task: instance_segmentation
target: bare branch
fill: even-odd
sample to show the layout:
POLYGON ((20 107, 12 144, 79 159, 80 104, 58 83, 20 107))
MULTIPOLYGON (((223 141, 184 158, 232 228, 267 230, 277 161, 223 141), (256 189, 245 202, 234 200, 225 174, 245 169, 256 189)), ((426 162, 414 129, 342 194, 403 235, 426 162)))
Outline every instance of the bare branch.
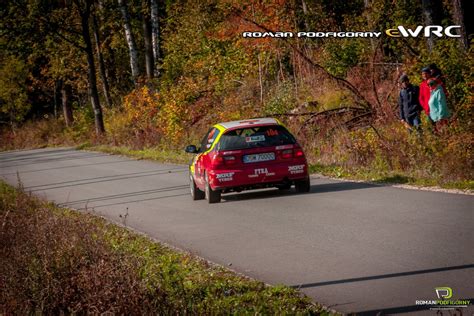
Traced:
POLYGON ((67 42, 75 47, 84 51, 86 50, 86 47, 82 45, 75 41, 68 38, 64 35, 59 32, 59 31, 52 29, 51 31, 58 37, 67 42))
POLYGON ((382 39, 381 38, 378 42, 378 43, 374 50, 372 58, 371 69, 371 75, 372 87, 375 98, 379 109, 382 107, 377 90, 376 86, 375 77, 375 72, 374 65, 378 49, 379 49, 382 43, 382 39))
MULTIPOLYGON (((362 96, 356 87, 346 80, 342 78, 333 75, 327 70, 322 66, 318 64, 312 60, 295 45, 288 41, 284 42, 291 47, 295 51, 310 65, 314 68, 322 71, 327 76, 335 81, 340 85, 351 91, 358 99, 358 103, 367 108, 372 108, 371 104, 362 96)), ((243 20, 254 25, 263 30, 267 32, 276 32, 260 24, 255 21, 245 17, 240 9, 233 7, 234 14, 238 16, 243 20)))

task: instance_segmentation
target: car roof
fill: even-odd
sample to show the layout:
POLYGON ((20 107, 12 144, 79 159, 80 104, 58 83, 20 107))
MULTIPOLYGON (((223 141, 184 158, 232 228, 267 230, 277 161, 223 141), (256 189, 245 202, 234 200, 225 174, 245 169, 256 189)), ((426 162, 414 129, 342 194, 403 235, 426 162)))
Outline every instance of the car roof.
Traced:
POLYGON ((267 125, 280 125, 280 123, 274 118, 256 118, 252 119, 247 119, 235 121, 225 122, 220 123, 216 124, 219 125, 226 129, 242 128, 254 126, 267 125))

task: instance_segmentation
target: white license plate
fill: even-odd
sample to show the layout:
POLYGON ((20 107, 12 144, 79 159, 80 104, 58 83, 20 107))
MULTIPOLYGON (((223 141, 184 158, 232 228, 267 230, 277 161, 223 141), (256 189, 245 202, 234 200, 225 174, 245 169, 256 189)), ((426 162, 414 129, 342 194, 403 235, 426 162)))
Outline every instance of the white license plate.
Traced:
POLYGON ((246 163, 250 163, 268 161, 275 160, 275 153, 272 152, 270 153, 255 154, 247 155, 243 156, 243 162, 246 163))

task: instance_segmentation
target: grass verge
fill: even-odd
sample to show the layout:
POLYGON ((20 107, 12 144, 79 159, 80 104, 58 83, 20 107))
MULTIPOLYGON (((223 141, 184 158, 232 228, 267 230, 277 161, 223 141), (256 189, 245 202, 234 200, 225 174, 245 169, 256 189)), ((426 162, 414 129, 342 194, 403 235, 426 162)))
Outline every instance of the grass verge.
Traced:
MULTIPOLYGON (((467 190, 474 191, 474 180, 468 180, 452 182, 447 182, 432 178, 418 178, 411 175, 394 172, 379 171, 374 169, 361 168, 346 168, 342 166, 317 164, 310 164, 310 173, 317 173, 331 177, 367 181, 384 184, 407 184, 417 186, 430 187, 437 186, 443 188, 450 189, 467 190)), ((148 159, 162 162, 187 164, 192 156, 186 153, 182 150, 171 149, 154 147, 140 150, 133 150, 126 147, 121 147, 105 145, 94 146, 88 143, 86 143, 75 148, 123 155, 134 158, 144 159, 148 159)))
POLYGON ((190 162, 191 156, 190 154, 186 154, 183 150, 179 150, 159 148, 147 148, 138 150, 134 150, 124 146, 95 145, 90 145, 89 143, 85 143, 76 147, 76 149, 85 150, 98 151, 107 153, 127 156, 133 158, 154 160, 160 162, 173 163, 186 164, 190 162))
POLYGON ((122 227, 107 222, 103 219, 88 213, 81 213, 59 207, 31 196, 0 181, 0 226, 0 314, 61 314, 65 313, 164 314, 296 314, 308 315, 328 314, 297 291, 284 286, 266 286, 261 282, 249 279, 185 253, 178 252, 122 227))
POLYGON ((322 174, 331 177, 366 181, 383 184, 405 184, 424 187, 433 187, 435 186, 447 189, 456 189, 461 190, 474 191, 474 180, 455 181, 447 182, 432 178, 420 178, 414 177, 408 174, 404 174, 399 172, 384 172, 376 170, 363 168, 353 168, 351 169, 333 165, 311 164, 310 167, 310 172, 322 174))

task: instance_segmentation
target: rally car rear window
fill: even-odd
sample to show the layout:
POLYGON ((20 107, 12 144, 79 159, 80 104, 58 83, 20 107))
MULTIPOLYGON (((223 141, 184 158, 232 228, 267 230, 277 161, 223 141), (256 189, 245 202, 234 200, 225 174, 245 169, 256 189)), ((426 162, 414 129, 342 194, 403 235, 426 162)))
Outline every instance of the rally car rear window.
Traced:
POLYGON ((245 149, 259 147, 264 147, 284 145, 297 143, 295 139, 282 125, 272 125, 270 126, 266 126, 246 128, 229 131, 221 136, 218 146, 219 150, 230 150, 245 149))

